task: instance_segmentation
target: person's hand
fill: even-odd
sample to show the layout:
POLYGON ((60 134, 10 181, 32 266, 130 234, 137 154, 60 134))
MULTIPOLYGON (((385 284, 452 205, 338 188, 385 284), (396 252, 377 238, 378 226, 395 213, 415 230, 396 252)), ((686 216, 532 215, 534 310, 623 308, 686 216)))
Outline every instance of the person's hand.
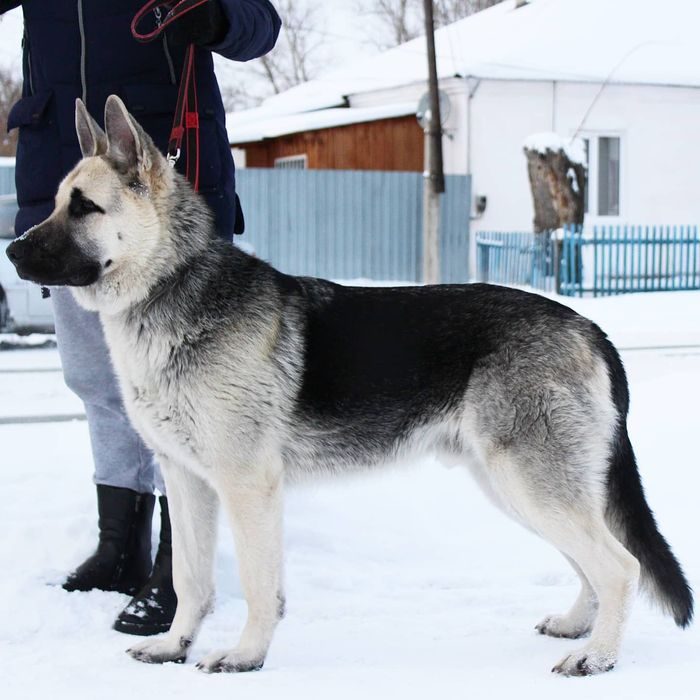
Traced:
POLYGON ((228 20, 218 0, 208 0, 210 1, 188 12, 168 27, 166 31, 168 41, 174 46, 184 46, 192 43, 199 46, 213 45, 222 41, 228 30, 229 25, 228 20))

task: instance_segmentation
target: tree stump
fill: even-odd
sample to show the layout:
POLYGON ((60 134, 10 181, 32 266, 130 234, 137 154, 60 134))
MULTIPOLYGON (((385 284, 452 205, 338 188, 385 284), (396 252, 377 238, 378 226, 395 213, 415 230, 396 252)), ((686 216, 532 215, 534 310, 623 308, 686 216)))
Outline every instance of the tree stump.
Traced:
MULTIPOLYGON (((585 153, 581 143, 569 144, 555 134, 539 134, 529 138, 524 147, 534 208, 533 227, 539 244, 543 250, 551 249, 554 258, 547 265, 549 274, 554 273, 556 291, 561 292, 562 263, 567 265, 566 278, 569 282, 580 283, 582 278, 582 264, 579 246, 563 260, 563 240, 551 240, 551 232, 566 226, 582 226, 585 212, 586 170, 585 153)), ((544 259, 550 259, 551 255, 543 255, 544 259)))

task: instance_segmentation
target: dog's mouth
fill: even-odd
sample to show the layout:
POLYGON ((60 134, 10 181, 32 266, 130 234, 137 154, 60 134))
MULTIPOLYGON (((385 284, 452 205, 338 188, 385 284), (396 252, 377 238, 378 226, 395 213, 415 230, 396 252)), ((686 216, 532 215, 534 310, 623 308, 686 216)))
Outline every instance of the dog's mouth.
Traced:
POLYGON ((70 270, 62 270, 32 269, 27 266, 15 264, 18 276, 22 279, 44 286, 66 286, 81 287, 88 286, 95 283, 99 279, 100 271, 100 266, 96 264, 92 263, 70 270))

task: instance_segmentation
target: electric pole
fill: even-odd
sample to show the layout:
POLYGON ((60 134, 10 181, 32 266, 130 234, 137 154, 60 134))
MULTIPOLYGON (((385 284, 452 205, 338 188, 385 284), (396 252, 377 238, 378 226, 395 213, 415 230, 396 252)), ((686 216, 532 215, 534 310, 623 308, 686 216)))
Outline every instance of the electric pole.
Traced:
POLYGON ((443 167, 442 134, 434 34, 433 0, 424 0, 425 27, 427 44, 429 92, 430 98, 429 102, 430 106, 426 114, 424 131, 425 139, 424 188, 423 205, 423 282, 427 284, 435 284, 440 282, 439 228, 440 220, 440 196, 445 190, 443 167))

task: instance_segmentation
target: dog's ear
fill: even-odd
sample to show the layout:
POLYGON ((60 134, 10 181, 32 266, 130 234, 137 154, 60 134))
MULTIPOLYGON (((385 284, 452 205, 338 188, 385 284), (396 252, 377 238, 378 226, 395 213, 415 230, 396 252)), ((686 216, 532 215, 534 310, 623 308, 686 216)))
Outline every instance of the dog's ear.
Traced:
POLYGON ((122 101, 115 95, 110 95, 107 99, 105 106, 105 126, 108 145, 107 156, 112 159, 120 169, 137 171, 141 174, 151 170, 158 158, 158 152, 150 138, 128 112, 122 101))
POLYGON ((83 157, 88 157, 102 155, 107 152, 107 138, 104 132, 90 115, 81 99, 77 97, 75 105, 75 120, 77 136, 83 157))

